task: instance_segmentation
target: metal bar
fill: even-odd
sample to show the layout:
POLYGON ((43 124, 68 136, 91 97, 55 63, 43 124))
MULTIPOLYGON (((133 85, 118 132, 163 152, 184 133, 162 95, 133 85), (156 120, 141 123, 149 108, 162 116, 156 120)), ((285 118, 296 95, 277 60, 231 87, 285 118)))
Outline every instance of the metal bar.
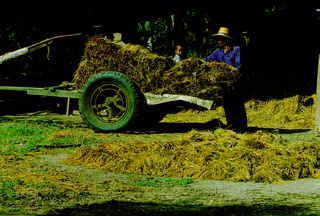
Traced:
POLYGON ((54 91, 42 88, 30 87, 24 87, 6 86, 0 86, 0 90, 20 91, 25 91, 30 95, 35 95, 50 96, 59 97, 74 98, 78 99, 79 97, 79 92, 75 90, 71 91, 65 90, 54 90, 54 91))
POLYGON ((63 89, 61 90, 69 88, 74 86, 74 84, 73 83, 69 83, 69 84, 57 86, 54 86, 46 88, 47 89, 51 91, 55 91, 59 89, 63 89))
POLYGON ((27 54, 29 50, 27 49, 29 48, 23 48, 18 50, 17 50, 6 54, 1 56, 0 57, 0 64, 2 64, 2 63, 11 59, 16 58, 23 55, 27 54))
POLYGON ((58 97, 73 98, 78 99, 80 94, 78 91, 74 91, 60 90, 53 91, 41 89, 31 89, 27 91, 28 96, 29 95, 36 95, 49 96, 58 97))
POLYGON ((33 49, 38 46, 44 44, 48 43, 54 40, 55 39, 68 37, 79 36, 83 34, 81 33, 76 33, 78 34, 63 35, 57 36, 43 40, 44 41, 39 42, 28 47, 29 49, 33 49))
POLYGON ((0 86, 0 90, 6 90, 17 91, 21 91, 36 90, 43 90, 43 88, 27 87, 23 87, 7 86, 0 86))
POLYGON ((27 47, 5 54, 0 56, 0 64, 1 64, 6 61, 26 54, 34 51, 41 48, 49 45, 54 40, 60 38, 70 37, 75 36, 79 36, 82 34, 80 33, 76 33, 78 34, 64 35, 58 36, 46 39, 42 41, 27 47))

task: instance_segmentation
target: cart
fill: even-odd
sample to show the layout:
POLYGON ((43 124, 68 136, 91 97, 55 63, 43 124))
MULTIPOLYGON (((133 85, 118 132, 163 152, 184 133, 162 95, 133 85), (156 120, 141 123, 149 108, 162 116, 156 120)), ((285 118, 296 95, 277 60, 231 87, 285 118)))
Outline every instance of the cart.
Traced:
MULTIPOLYGON (((143 127, 160 121, 167 113, 165 109, 162 105, 177 101, 182 101, 196 105, 208 109, 212 107, 213 101, 205 100, 190 96, 173 95, 169 94, 161 95, 155 95, 147 93, 142 93, 136 83, 122 73, 114 71, 105 71, 97 74, 88 79, 81 90, 70 90, 74 84, 69 84, 58 86, 40 88, 30 87, 0 86, 0 90, 17 91, 24 91, 29 95, 36 95, 58 97, 67 98, 67 108, 66 115, 69 115, 69 110, 70 98, 78 99, 79 110, 81 117, 86 124, 96 132, 114 132, 134 129, 143 127)), ((54 37, 40 42, 31 46, 0 56, 0 64, 6 61, 47 46, 55 39, 80 35, 82 34, 73 34, 54 37)))

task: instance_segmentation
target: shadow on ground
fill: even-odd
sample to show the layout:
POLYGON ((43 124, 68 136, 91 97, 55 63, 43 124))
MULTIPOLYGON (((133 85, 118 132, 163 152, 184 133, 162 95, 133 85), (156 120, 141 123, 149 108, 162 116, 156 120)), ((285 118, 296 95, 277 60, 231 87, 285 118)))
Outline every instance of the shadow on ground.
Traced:
MULTIPOLYGON (((62 124, 72 124, 83 127, 87 127, 80 116, 65 116, 66 110, 66 98, 58 98, 29 96, 21 98, 22 93, 18 92, 18 98, 10 100, 0 100, 0 120, 16 120, 35 121, 51 123, 54 122, 62 124), (45 110, 53 115, 41 115, 41 111, 38 110, 45 110)), ((128 131, 121 131, 127 133, 185 133, 191 131, 192 129, 199 130, 207 130, 212 131, 218 128, 230 129, 218 119, 214 119, 205 123, 178 123, 158 122, 162 119, 169 113, 177 113, 183 110, 193 109, 194 110, 205 110, 207 109, 182 101, 175 101, 168 103, 149 106, 150 113, 142 118, 140 121, 141 125, 137 125, 128 131)), ((289 129, 267 128, 250 127, 244 131, 235 131, 238 132, 244 132, 253 133, 261 130, 273 133, 286 134, 301 133, 310 131, 310 129, 289 129)), ((77 107, 77 100, 72 100, 71 108, 77 107)))
MULTIPOLYGON (((220 120, 216 119, 212 120, 212 121, 204 123, 158 123, 154 125, 150 126, 148 126, 142 130, 146 131, 154 131, 160 133, 184 133, 188 132, 193 129, 200 130, 214 130, 218 128, 221 128, 228 129, 220 120)), ((309 129, 288 129, 268 128, 248 127, 248 129, 240 132, 254 133, 261 130, 273 133, 285 134, 302 133, 312 131, 309 129)), ((235 131, 238 132, 240 131, 235 131)))
POLYGON ((77 215, 81 216, 104 215, 137 215, 142 216, 146 215, 151 216, 168 216, 166 215, 174 216, 185 215, 191 216, 208 215, 257 215, 314 215, 310 212, 311 208, 305 205, 297 205, 293 206, 281 205, 262 205, 256 204, 244 206, 242 205, 235 205, 219 207, 208 207, 192 205, 188 205, 184 206, 163 204, 149 203, 140 203, 117 201, 110 201, 105 203, 79 206, 72 208, 50 210, 45 216, 61 215, 66 216, 77 215))
POLYGON ((260 130, 269 132, 273 132, 273 133, 275 132, 281 134, 285 134, 302 133, 312 131, 309 129, 285 129, 269 128, 265 128, 253 127, 249 127, 247 131, 247 132, 251 133, 256 132, 260 130))
POLYGON ((165 122, 155 123, 152 125, 148 125, 144 127, 141 131, 144 132, 148 132, 167 133, 184 133, 188 132, 193 129, 200 130, 214 130, 220 127, 224 127, 223 123, 219 120, 218 119, 214 119, 214 120, 204 123, 167 123, 165 122))

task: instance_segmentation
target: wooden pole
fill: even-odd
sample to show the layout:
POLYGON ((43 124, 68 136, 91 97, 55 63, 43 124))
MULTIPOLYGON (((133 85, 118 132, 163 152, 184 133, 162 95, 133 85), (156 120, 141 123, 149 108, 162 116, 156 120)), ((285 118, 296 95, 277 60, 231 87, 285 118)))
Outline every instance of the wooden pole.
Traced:
POLYGON ((70 104, 70 97, 68 97, 67 100, 67 105, 66 112, 66 116, 69 116, 70 104))
POLYGON ((318 67, 317 84, 316 101, 315 120, 315 130, 316 132, 320 132, 320 54, 319 56, 318 67))

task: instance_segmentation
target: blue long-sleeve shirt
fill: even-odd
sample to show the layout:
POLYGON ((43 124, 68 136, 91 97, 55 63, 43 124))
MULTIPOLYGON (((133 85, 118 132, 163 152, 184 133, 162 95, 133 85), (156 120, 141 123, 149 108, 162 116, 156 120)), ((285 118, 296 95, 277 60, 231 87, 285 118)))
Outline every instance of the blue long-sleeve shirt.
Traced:
POLYGON ((226 53, 225 55, 224 50, 223 48, 219 48, 214 51, 211 55, 202 60, 209 61, 215 60, 219 62, 223 62, 227 64, 231 65, 237 69, 239 71, 241 67, 241 62, 240 47, 236 46, 232 46, 234 47, 230 47, 226 53))

